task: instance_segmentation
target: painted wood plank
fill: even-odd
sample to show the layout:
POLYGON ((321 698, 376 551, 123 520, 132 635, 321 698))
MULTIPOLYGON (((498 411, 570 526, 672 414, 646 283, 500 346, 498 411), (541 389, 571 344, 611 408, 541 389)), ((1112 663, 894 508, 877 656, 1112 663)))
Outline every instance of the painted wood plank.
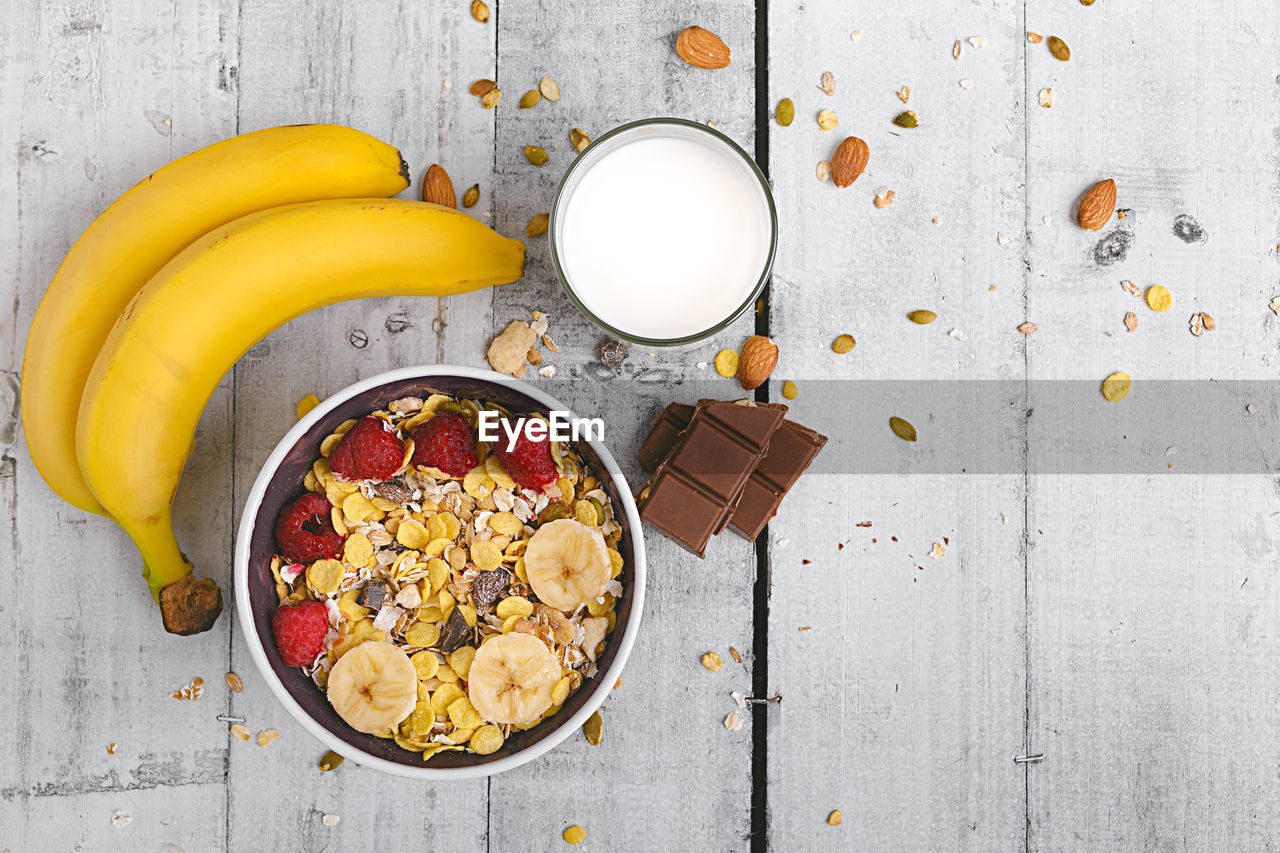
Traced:
MULTIPOLYGON (((785 379, 799 382, 791 416, 834 439, 770 523, 769 688, 783 696, 767 744, 768 838, 772 846, 791 848, 1015 849, 1023 839, 1024 771, 1011 761, 1023 745, 1023 661, 1022 474, 1013 470, 972 477, 937 469, 935 420, 956 414, 934 410, 946 382, 1020 378, 1023 358, 1017 326, 1022 312, 1023 127, 1021 24, 1013 1, 959 9, 923 3, 861 9, 834 2, 770 3, 770 103, 792 97, 797 114, 791 127, 770 126, 770 162, 782 233, 771 305, 771 331, 782 352, 771 390, 775 400, 785 379), (819 181, 814 170, 848 134, 865 139, 871 152, 867 173, 845 190, 819 181), (901 467, 902 474, 866 475, 851 461, 868 446, 901 467), (897 414, 920 429, 915 446, 894 439, 886 421, 897 414), (851 430, 841 400, 871 422, 869 435, 851 430), (899 129, 891 120, 905 108, 917 112, 919 128, 899 129), (847 356, 832 353, 831 343, 844 332, 858 341, 847 356), (829 107, 840 119, 834 131, 819 130, 816 113, 829 107), (932 325, 914 326, 905 315, 920 308, 938 314, 932 325), (892 397, 856 383, 870 378, 894 381, 892 397), (878 210, 872 202, 881 186, 895 192, 893 204, 878 210), (818 89, 824 71, 835 74, 834 96, 818 89), (927 557, 936 542, 947 550, 940 560, 927 557), (843 812, 839 828, 826 824, 834 809, 843 812), (951 56, 956 39, 965 39, 960 61, 951 56), (905 85, 911 90, 906 105, 895 94, 905 85), (986 37, 981 50, 966 40, 986 37)), ((1021 435, 1019 407, 1009 407, 995 426, 1001 436, 1021 435)))
MULTIPOLYGON (((1039 850, 1157 847, 1165 849, 1258 849, 1269 845, 1280 827, 1280 812, 1264 781, 1279 758, 1273 737, 1278 676, 1270 642, 1274 638, 1275 488, 1261 457, 1254 476, 1167 476, 1163 423, 1119 430, 1111 419, 1120 415, 1093 390, 1077 417, 1097 424, 1093 438, 1101 448, 1133 442, 1155 449, 1155 474, 1032 478, 1028 559, 1031 747, 1046 758, 1029 771, 1029 847, 1039 850)), ((1143 400, 1145 379, 1273 379, 1276 354, 1275 325, 1266 304, 1274 294, 1277 203, 1275 192, 1275 56, 1277 22, 1267 4, 1197 4, 1150 15, 1118 3, 1082 8, 1036 2, 1028 5, 1028 28, 1064 37, 1073 55, 1065 66, 1032 47, 1029 53, 1026 98, 1048 85, 1058 93, 1052 110, 1032 109, 1028 140, 1032 237, 1029 313, 1041 326, 1027 350, 1033 397, 1047 402, 1063 379, 1095 384, 1112 371, 1125 370, 1135 378, 1131 407, 1143 400), (1125 259, 1101 267, 1092 250, 1119 227, 1114 220, 1101 234, 1087 234, 1070 224, 1075 201, 1089 183, 1114 176, 1133 246, 1125 259), (1175 297, 1172 311, 1158 315, 1119 288, 1120 280, 1166 285, 1175 297), (1185 243, 1172 233, 1179 215, 1192 215, 1209 235, 1205 243, 1185 243), (1188 333, 1188 315, 1202 310, 1215 318, 1217 330, 1195 339, 1188 333), (1121 318, 1131 310, 1139 321, 1134 333, 1125 331, 1121 318)), ((1053 424, 1032 418, 1032 460, 1052 456, 1053 424)))
MULTIPOLYGON (((726 648, 732 644, 750 658, 754 553, 736 537, 719 537, 701 562, 650 531, 646 538, 650 576, 641 633, 619 688, 604 705, 605 740, 594 748, 578 733, 546 757, 491 780, 490 836, 493 849, 556 847, 565 828, 577 824, 587 831, 587 844, 616 849, 667 849, 699 844, 720 850, 749 847, 751 784, 750 727, 730 734, 721 723, 734 705, 728 693, 751 688, 748 668, 732 663, 726 648), (723 672, 710 673, 698 663, 703 652, 716 648, 728 663, 723 672)), ((533 214, 549 211, 556 184, 576 153, 569 143, 569 129, 579 126, 593 138, 626 121, 663 114, 712 122, 750 151, 753 147, 754 5, 741 0, 707 6, 694 13, 674 2, 600 4, 577 0, 554 4, 500 3, 495 7, 500 49, 497 80, 505 92, 497 122, 497 228, 520 235, 533 214), (694 22, 719 34, 731 47, 734 62, 721 72, 687 67, 673 52, 677 32, 694 22), (562 99, 519 111, 517 101, 545 75, 558 81, 562 99), (530 165, 521 151, 526 144, 544 147, 551 161, 544 167, 530 165)), ((727 345, 736 349, 753 326, 748 316, 704 346, 681 352, 634 350, 616 373, 599 365, 595 348, 602 338, 559 292, 544 236, 530 239, 525 279, 494 294, 494 331, 536 309, 552 313, 551 335, 563 351, 543 356, 558 371, 552 380, 526 376, 582 414, 604 417, 607 440, 636 490, 643 481, 633 456, 649 422, 672 399, 693 402, 700 396, 742 394, 735 382, 708 383, 696 365, 727 345)))
MULTIPOLYGON (((352 125, 401 147, 415 183, 405 194, 418 198, 420 178, 432 161, 444 164, 460 193, 473 182, 482 184, 480 214, 492 206, 493 113, 470 109, 469 77, 493 76, 494 30, 471 20, 465 4, 300 3, 244 2, 241 11, 238 81, 241 130, 300 121, 333 121, 352 125)), ((229 779, 232 847, 293 848, 300 836, 346 848, 359 848, 371 837, 412 837, 428 849, 477 850, 485 847, 487 799, 485 779, 445 785, 410 783, 347 763, 329 774, 315 768, 324 748, 288 718, 253 668, 237 628, 232 659, 247 685, 230 706, 255 729, 278 727, 283 737, 265 751, 238 743, 230 756, 229 779), (342 821, 331 829, 320 824, 323 813, 337 814, 342 821)), ((377 299, 328 307, 295 320, 258 345, 236 368, 235 490, 237 510, 271 448, 293 422, 295 402, 310 392, 323 398, 351 382, 394 367, 455 359, 478 363, 488 326, 488 293, 457 300, 377 299)))
MULTIPOLYGON (((63 505, 41 482, 19 437, 6 400, 6 460, 2 502, 11 541, 0 561, 0 581, 9 592, 3 607, 15 627, 4 657, 0 712, 7 721, 0 743, 7 757, 0 772, 0 824, 17 849, 85 843, 100 848, 128 849, 128 837, 147 847, 182 837, 220 846, 225 818, 221 793, 227 740, 214 701, 177 702, 169 695, 198 675, 220 678, 230 620, 203 636, 184 641, 166 634, 140 575, 137 553, 113 525, 63 505), (126 807, 139 819, 129 835, 112 836, 111 812, 126 807)), ((171 158, 233 130, 233 103, 214 81, 226 4, 211 2, 167 9, 164 15, 128 4, 54 2, 11 9, 3 17, 3 172, 6 226, 0 239, 6 291, 12 295, 13 315, 6 319, 2 356, 7 376, 15 377, 25 334, 40 297, 65 252, 86 225, 117 195, 171 158)), ((193 553, 203 553, 218 540, 218 530, 193 524, 189 491, 179 509, 193 553)), ((202 514, 231 498, 228 485, 205 480, 202 514)), ((216 396, 203 427, 227 421, 229 396, 216 396)), ((200 472, 218 467, 197 462, 200 472)))

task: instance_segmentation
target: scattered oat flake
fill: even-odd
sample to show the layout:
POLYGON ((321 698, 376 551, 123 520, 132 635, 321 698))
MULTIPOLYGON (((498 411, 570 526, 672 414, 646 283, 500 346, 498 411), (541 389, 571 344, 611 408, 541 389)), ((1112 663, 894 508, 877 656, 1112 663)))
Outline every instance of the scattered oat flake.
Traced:
POLYGON ((830 178, 832 166, 830 162, 823 160, 818 163, 816 169, 816 176, 819 181, 825 181, 830 178))
POLYGON ((821 75, 821 81, 819 87, 823 92, 829 96, 834 95, 835 91, 835 82, 834 73, 827 71, 821 75))
POLYGON ((973 85, 973 81, 967 78, 959 81, 959 85, 964 89, 967 90, 971 89, 973 85))
POLYGON ((277 730, 269 729, 260 732, 257 737, 257 743, 259 747, 265 747, 279 738, 280 734, 277 730))
POLYGON ((959 328, 954 328, 949 332, 949 336, 954 339, 958 341, 962 341, 966 340, 966 336, 959 328))
MULTIPOLYGON (((1134 282, 1130 280, 1122 280, 1119 285, 1128 293, 1134 296, 1139 296, 1140 290, 1134 282)), ((1280 297, 1277 297, 1277 299, 1273 301, 1273 310, 1275 310, 1275 305, 1277 301, 1280 301, 1280 297)))
POLYGON ((956 40, 953 46, 952 55, 954 59, 959 60, 963 48, 963 44, 961 40, 956 40))
POLYGON ((241 677, 235 672, 228 672, 225 677, 226 684, 232 691, 238 693, 243 690, 243 682, 241 677))
POLYGON ((1008 524, 1009 515, 1005 512, 1001 512, 1000 517, 1003 524, 1008 524))
POLYGON ((1037 101, 1042 108, 1051 108, 1054 100, 1054 90, 1051 88, 1044 88, 1040 90, 1037 101))
POLYGON ((730 694, 739 708, 744 709, 746 708, 746 698, 745 694, 739 691, 735 691, 730 694))
POLYGON ((812 630, 810 626, 803 626, 799 628, 799 631, 803 633, 808 632, 812 630))
POLYGON ((726 729, 732 732, 736 732, 742 729, 745 721, 744 715, 738 710, 733 710, 727 716, 724 721, 724 725, 726 729))
POLYGON ((556 369, 554 365, 546 365, 538 369, 539 375, 545 378, 551 378, 556 374, 556 369))
POLYGON ((132 816, 118 810, 112 814, 111 821, 114 827, 119 828, 126 828, 131 822, 132 816))
POLYGON ((935 559, 940 559, 945 556, 946 550, 941 542, 935 542, 929 555, 930 558, 935 559))
POLYGON ((1006 234, 1002 232, 998 232, 996 236, 997 242, 1001 245, 1007 245, 1009 242, 1009 238, 1006 234))
POLYGON ((1273 297, 1273 298, 1269 304, 1270 309, 1272 310, 1274 314, 1280 315, 1280 296, 1273 297))
POLYGON ((1032 334, 1038 330, 1038 325, 1030 321, 1020 324, 1017 328, 1017 330, 1025 335, 1032 334))
POLYGON ((340 816, 333 814, 326 814, 322 816, 321 821, 323 825, 330 827, 336 826, 340 821, 340 816))
POLYGON ((245 726, 241 724, 234 724, 230 726, 230 732, 234 737, 243 742, 247 742, 251 736, 250 730, 245 726))
POLYGON ((970 44, 979 49, 984 48, 987 44, 987 40, 985 36, 975 36, 968 39, 970 44))
POLYGON ((1189 321, 1189 329, 1192 335, 1198 337, 1205 331, 1211 331, 1215 330, 1216 326, 1211 316, 1203 313, 1198 313, 1192 315, 1189 321))
POLYGON ((1205 331, 1212 331, 1216 330, 1216 323, 1210 315, 1201 313, 1201 317, 1202 323, 1205 331))
POLYGON ((1124 318, 1124 324, 1128 332, 1133 332, 1137 328, 1137 318, 1136 314, 1132 312, 1127 312, 1124 318))
POLYGON ((905 85, 897 92, 897 95, 900 100, 904 104, 908 102, 910 95, 910 90, 909 86, 905 85))
POLYGON ((1041 43, 1044 38, 1040 33, 1029 31, 1026 34, 1029 42, 1035 44, 1041 43))
POLYGON ((863 30, 856 30, 852 32, 850 37, 852 41, 858 41, 862 38, 863 34, 863 30))
POLYGON ((107 750, 109 755, 116 755, 117 744, 113 742, 108 745, 107 750))
POLYGON ((551 352, 556 354, 560 353, 560 349, 547 334, 543 334, 541 338, 544 346, 551 352))

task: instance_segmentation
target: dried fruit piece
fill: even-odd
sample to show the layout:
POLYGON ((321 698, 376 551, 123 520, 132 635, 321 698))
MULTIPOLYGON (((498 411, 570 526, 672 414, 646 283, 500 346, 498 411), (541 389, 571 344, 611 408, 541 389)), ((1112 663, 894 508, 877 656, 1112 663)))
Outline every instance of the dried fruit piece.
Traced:
POLYGON ((495 81, 487 79, 478 79, 470 86, 470 93, 475 96, 480 97, 495 89, 497 85, 495 81))
POLYGON ((833 351, 839 354, 849 353, 855 347, 856 343, 855 339, 851 335, 843 334, 836 338, 832 345, 833 351))
POLYGON ((701 659, 702 665, 707 669, 713 672, 719 671, 722 668, 723 662, 720 656, 715 651, 711 651, 704 654, 701 659))
POLYGON ((831 174, 833 181, 837 187, 842 188, 848 187, 865 171, 869 158, 869 149, 866 143, 858 137, 851 136, 843 140, 837 148, 831 160, 831 174))
POLYGON ((1169 310, 1172 303, 1172 298, 1168 289, 1160 285, 1153 285, 1146 290, 1145 296, 1145 300, 1148 305, 1153 311, 1162 312, 1169 310))
POLYGON ((519 103, 519 109, 525 109, 530 108, 536 105, 541 99, 541 93, 537 90, 528 90, 522 97, 519 103))
POLYGON ((716 371, 722 376, 728 378, 735 376, 737 374, 739 363, 739 356, 738 352, 728 349, 724 349, 717 354, 714 361, 716 371))
POLYGON ((343 756, 331 750, 323 755, 318 765, 320 770, 327 772, 333 770, 345 760, 343 756))
POLYGON ((935 321, 937 316, 934 312, 926 310, 916 310, 908 314, 908 318, 914 323, 921 325, 926 325, 935 321))
POLYGON ((728 66, 731 61, 731 51, 718 36, 700 27, 692 26, 685 29, 678 35, 675 46, 677 55, 687 63, 696 67, 707 69, 719 69, 728 66))
POLYGON ((786 380, 783 385, 782 391, 782 395, 785 399, 794 400, 798 394, 797 386, 790 380, 786 380))
POLYGON ((526 231, 527 236, 532 237, 540 236, 548 231, 549 213, 539 213, 532 217, 527 226, 526 231))
POLYGON ((1051 88, 1045 88, 1039 91, 1037 100, 1040 106, 1044 108, 1052 108, 1054 97, 1054 90, 1051 88))
POLYGON ((1128 332, 1134 332, 1138 323, 1136 315, 1132 312, 1127 312, 1124 319, 1124 324, 1128 332))
POLYGON ((1017 328, 1017 330, 1022 333, 1028 335, 1038 331, 1038 325, 1030 321, 1020 324, 1017 328))
POLYGON ((462 202, 464 208, 471 208, 477 203, 479 196, 479 188, 478 184, 474 184, 465 191, 463 195, 462 202))
POLYGON ((1113 179, 1107 179, 1094 184, 1082 197, 1077 208, 1077 222, 1081 228, 1091 231, 1100 230, 1110 219, 1114 211, 1116 202, 1116 186, 1113 179))
POLYGON ((591 141, 589 136, 579 128, 572 128, 570 132, 570 140, 572 145, 577 151, 582 152, 590 145, 591 141))
POLYGON ((1049 50, 1054 57, 1064 62, 1069 60, 1071 53, 1069 48, 1063 40, 1056 36, 1050 36, 1048 40, 1049 50))
POLYGON ((602 739, 603 721, 600 713, 597 709, 588 719, 583 726, 583 731, 587 740, 591 745, 596 746, 600 744, 602 739))
POLYGON ((784 98, 778 104, 776 111, 776 120, 779 125, 785 127, 790 126, 794 118, 795 110, 793 101, 789 98, 784 98))
POLYGON ((544 165, 550 160, 545 150, 537 146, 524 146, 523 151, 524 155, 529 162, 536 166, 544 165))
POLYGON ((832 811, 827 818, 827 823, 832 826, 839 826, 842 822, 842 812, 838 809, 832 811))
POLYGON ((1109 376, 1103 381, 1101 389, 1102 396, 1108 401, 1115 402, 1122 400, 1127 396, 1131 388, 1131 377, 1125 372, 1116 372, 1109 376))
POLYGON ((917 434, 915 428, 907 421, 898 417, 892 416, 889 421, 891 429, 896 436, 905 441, 914 443, 917 439, 917 434))
POLYGON ((914 111, 909 110, 901 113, 893 119, 893 123, 899 127, 908 128, 914 128, 918 127, 918 119, 914 111))
POLYGON ((482 23, 487 23, 490 18, 489 10, 486 4, 480 0, 473 0, 471 7, 471 14, 474 19, 482 23))
POLYGON ((834 111, 829 109, 823 109, 818 113, 817 120, 819 126, 823 131, 834 129, 838 123, 838 119, 834 111))
POLYGON ((826 95, 831 96, 835 94, 835 78, 832 72, 828 71, 821 74, 821 81, 819 87, 826 95))
POLYGON ((741 387, 745 390, 753 390, 765 382, 776 366, 778 359, 778 347, 772 340, 764 336, 754 335, 747 338, 742 347, 738 363, 738 376, 741 387))
POLYGON ((625 342, 612 337, 607 337, 599 343, 598 352, 601 363, 605 366, 611 368, 618 368, 625 359, 629 351, 629 345, 625 342))
POLYGON ((482 106, 487 109, 493 109, 499 104, 502 98, 502 89, 494 88, 482 95, 481 100, 482 106))
POLYGON ((560 100, 560 91, 556 82, 552 78, 544 77, 539 81, 539 90, 542 96, 548 100, 554 102, 560 100))
POLYGON ((422 201, 456 209, 457 205, 455 192, 450 178, 446 171, 438 164, 432 164, 424 175, 422 190, 422 201))

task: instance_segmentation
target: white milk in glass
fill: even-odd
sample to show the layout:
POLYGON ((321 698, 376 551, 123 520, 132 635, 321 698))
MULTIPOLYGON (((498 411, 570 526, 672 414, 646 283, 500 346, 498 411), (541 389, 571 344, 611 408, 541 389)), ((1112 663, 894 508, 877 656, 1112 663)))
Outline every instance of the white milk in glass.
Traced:
POLYGON ((571 289, 591 314, 620 331, 638 337, 669 340, 706 332, 735 313, 753 293, 768 261, 773 226, 765 191, 747 161, 718 138, 698 131, 663 136, 650 133, 606 141, 620 143, 589 163, 561 205, 557 234, 560 265, 571 289))

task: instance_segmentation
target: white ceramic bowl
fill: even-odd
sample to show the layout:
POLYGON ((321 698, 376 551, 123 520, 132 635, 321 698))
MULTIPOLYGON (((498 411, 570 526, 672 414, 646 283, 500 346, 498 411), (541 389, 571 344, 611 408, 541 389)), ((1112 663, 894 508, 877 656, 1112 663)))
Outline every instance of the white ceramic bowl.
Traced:
POLYGON ((443 393, 502 403, 514 411, 533 413, 567 408, 536 387, 490 371, 458 366, 437 365, 396 369, 356 383, 326 399, 289 430, 270 454, 248 496, 239 528, 235 552, 234 581, 239 621, 254 662, 273 693, 290 714, 325 746, 362 765, 404 777, 435 781, 487 776, 517 767, 542 755, 577 730, 602 703, 624 667, 639 628, 645 590, 645 557, 639 517, 629 488, 611 454, 600 441, 579 443, 577 449, 610 495, 623 535, 618 547, 626 562, 621 579, 625 592, 617 606, 617 625, 598 664, 599 672, 580 687, 558 714, 526 732, 514 732, 499 751, 487 757, 464 752, 441 752, 425 763, 419 754, 401 749, 392 741, 356 732, 339 718, 323 694, 302 671, 284 665, 272 639, 271 618, 278 604, 269 564, 274 548, 274 519, 283 505, 303 492, 302 480, 318 452, 319 442, 343 421, 382 407, 401 396, 443 393))

